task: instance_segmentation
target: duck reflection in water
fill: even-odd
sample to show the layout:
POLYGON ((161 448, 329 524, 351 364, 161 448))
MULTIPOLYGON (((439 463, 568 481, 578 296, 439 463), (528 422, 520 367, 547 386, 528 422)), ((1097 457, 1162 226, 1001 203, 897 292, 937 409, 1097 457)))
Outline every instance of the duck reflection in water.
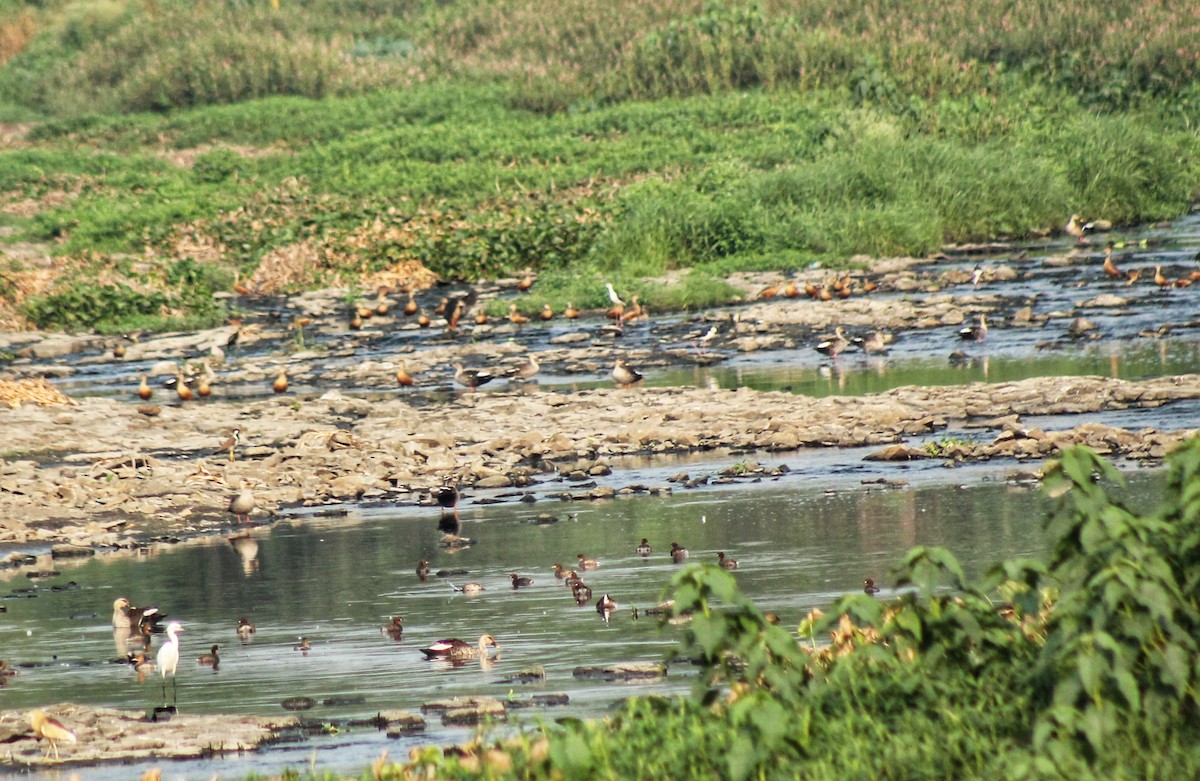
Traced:
POLYGON ((259 547, 257 542, 249 531, 231 535, 228 539, 231 545, 241 558, 243 573, 248 576, 258 573, 260 569, 260 563, 258 559, 259 547))

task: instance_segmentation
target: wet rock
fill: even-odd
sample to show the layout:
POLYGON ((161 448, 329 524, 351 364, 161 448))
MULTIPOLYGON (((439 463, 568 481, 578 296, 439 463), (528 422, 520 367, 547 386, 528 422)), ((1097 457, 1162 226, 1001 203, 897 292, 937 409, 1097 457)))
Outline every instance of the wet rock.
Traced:
MULTIPOLYGON (((215 753, 251 750, 298 726, 295 717, 261 717, 247 716, 171 714, 169 720, 150 721, 143 713, 65 703, 47 708, 48 713, 76 733, 77 742, 73 744, 60 743, 59 750, 63 762, 77 763, 124 762, 148 758, 200 758, 215 753)), ((36 740, 32 730, 21 727, 28 724, 26 711, 7 711, 0 714, 0 724, 13 725, 6 751, 10 751, 12 760, 29 765, 54 765, 56 760, 44 756, 45 742, 36 740)))
POLYGON ((924 450, 903 445, 893 445, 865 456, 863 460, 872 461, 905 461, 927 459, 932 456, 924 450))
POLYGON ((51 553, 54 558, 76 558, 94 556, 96 551, 89 547, 79 545, 62 543, 51 546, 51 553))
POLYGON ((587 679, 608 681, 641 682, 660 680, 666 676, 666 670, 660 663, 652 662, 632 662, 603 666, 581 666, 573 669, 573 677, 579 679, 587 679))
POLYGON ((284 699, 281 703, 281 707, 286 710, 298 711, 299 710, 308 710, 316 706, 316 700, 310 697, 298 696, 284 699))

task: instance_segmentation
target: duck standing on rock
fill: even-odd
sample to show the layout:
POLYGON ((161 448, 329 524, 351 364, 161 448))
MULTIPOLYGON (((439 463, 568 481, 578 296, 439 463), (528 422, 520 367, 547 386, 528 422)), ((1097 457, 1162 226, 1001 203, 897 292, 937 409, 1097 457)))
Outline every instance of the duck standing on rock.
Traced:
POLYGON ((624 358, 617 358, 611 373, 612 379, 622 388, 629 388, 634 384, 643 379, 643 375, 630 367, 628 365, 624 358))
POLYGON ((476 646, 456 638, 439 640, 428 647, 420 649, 427 659, 434 659, 467 660, 475 658, 487 658, 489 647, 500 649, 500 644, 489 634, 484 634, 479 639, 476 646))

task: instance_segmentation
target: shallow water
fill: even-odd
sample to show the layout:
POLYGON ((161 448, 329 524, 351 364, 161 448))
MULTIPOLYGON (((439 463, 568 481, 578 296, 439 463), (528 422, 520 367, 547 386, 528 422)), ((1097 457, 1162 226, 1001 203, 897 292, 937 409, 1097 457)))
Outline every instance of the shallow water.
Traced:
MULTIPOLYGON (((744 592, 793 628, 809 610, 861 589, 864 576, 888 584, 887 572, 911 545, 946 545, 974 575, 1001 558, 1044 554, 1039 492, 1007 485, 995 468, 944 469, 929 461, 910 468, 888 467, 890 476, 911 479, 910 487, 888 491, 860 483, 874 473, 846 451, 822 451, 790 460, 793 470, 776 479, 678 492, 668 497, 633 496, 602 502, 465 505, 460 532, 477 543, 452 555, 439 546, 437 510, 355 507, 344 517, 297 517, 254 531, 255 555, 244 556, 225 538, 199 540, 132 557, 107 556, 62 568, 61 577, 40 583, 33 599, 10 593, 30 584, 17 576, 0 582, 8 612, 0 616, 0 644, 9 663, 24 666, 0 696, 8 709, 69 700, 141 711, 161 703, 159 681, 139 682, 127 665, 108 663, 117 654, 108 618, 117 595, 159 604, 186 626, 177 695, 181 711, 278 714, 286 697, 363 697, 363 703, 307 710, 305 718, 339 722, 393 708, 416 709, 426 700, 460 694, 523 698, 538 693, 567 693, 568 707, 524 710, 522 718, 602 715, 616 700, 638 691, 686 692, 695 673, 675 665, 664 683, 636 685, 576 680, 571 671, 578 665, 660 660, 675 641, 678 631, 632 618, 628 607, 655 605, 676 567, 666 553, 672 540, 687 545, 694 561, 713 561, 720 550, 741 562, 735 576, 744 592), (492 632, 504 648, 489 670, 474 662, 457 668, 425 661, 417 649, 444 636, 474 638, 492 632), (579 552, 600 560, 600 568, 585 575, 596 596, 587 606, 577 606, 550 571, 556 560, 568 565, 579 552), (487 590, 473 597, 453 593, 446 579, 417 580, 413 565, 422 557, 438 568, 463 568, 487 590), (546 680, 536 684, 506 683, 502 680, 534 665, 545 666, 546 680), (621 604, 610 622, 603 622, 592 605, 606 591, 621 604), (193 663, 213 643, 221 644, 222 663, 216 673, 193 663), (234 630, 239 615, 248 615, 258 628, 250 643, 240 643, 234 630), (380 630, 390 615, 405 616, 404 639, 395 641, 380 630), (535 585, 513 592, 508 575, 513 572, 534 577, 535 585), (633 552, 642 536, 655 547, 647 560, 633 552), (548 526, 529 522, 541 512, 560 518, 548 526), (307 654, 293 648, 302 635, 313 643, 307 654), (69 579, 78 589, 51 591, 69 579)), ((443 728, 433 715, 425 734, 394 741, 368 727, 233 758, 166 764, 167 777, 234 777, 307 765, 315 749, 317 765, 355 773, 385 748, 398 758, 416 743, 462 739, 468 731, 443 728)), ((1131 495, 1154 498, 1159 488, 1157 473, 1132 473, 1131 495)), ((88 779, 127 778, 154 764, 87 769, 88 779)), ((669 467, 704 475, 729 464, 692 459, 669 467)), ((632 468, 626 475, 660 481, 667 470, 660 464, 632 468)))

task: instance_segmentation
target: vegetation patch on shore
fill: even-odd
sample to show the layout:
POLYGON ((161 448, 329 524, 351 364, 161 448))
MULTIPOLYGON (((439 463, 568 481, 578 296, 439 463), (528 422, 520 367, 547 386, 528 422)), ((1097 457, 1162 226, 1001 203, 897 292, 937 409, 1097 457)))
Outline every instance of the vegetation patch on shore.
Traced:
POLYGON ((24 3, 1 0, 0 89, 6 143, 0 147, 0 219, 5 241, 43 249, 0 256, 0 319, 8 327, 123 329, 213 323, 227 314, 211 293, 230 290, 237 278, 263 292, 357 283, 400 262, 420 262, 444 278, 464 281, 535 272, 539 295, 516 302, 529 315, 544 303, 600 307, 608 280, 658 309, 699 307, 731 301, 730 272, 845 266, 876 256, 929 254, 946 242, 1039 237, 1058 230, 1073 211, 1123 224, 1178 216, 1200 192, 1200 137, 1191 118, 1200 112, 1196 17, 1187 3, 1122 3, 1102 23, 1078 0, 1056 5, 869 3, 837 10, 818 3, 567 3, 548 20, 540 8, 516 0, 418 5, 260 2, 24 3))

